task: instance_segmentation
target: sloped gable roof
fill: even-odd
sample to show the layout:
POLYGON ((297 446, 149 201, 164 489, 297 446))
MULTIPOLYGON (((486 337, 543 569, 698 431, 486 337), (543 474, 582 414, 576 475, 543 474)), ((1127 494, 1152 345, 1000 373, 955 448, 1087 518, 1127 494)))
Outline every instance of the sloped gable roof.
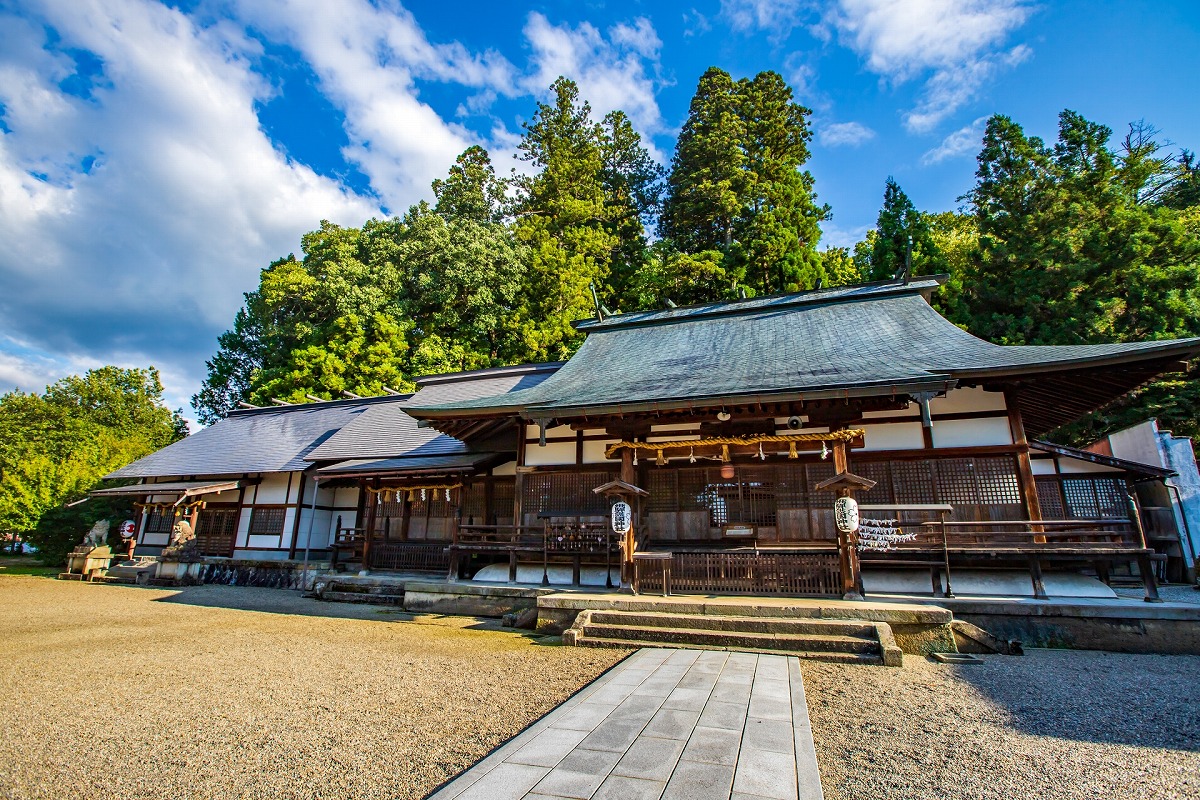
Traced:
MULTIPOLYGON (((938 288, 938 279, 920 279, 907 283, 874 284, 743 301, 620 315, 578 324, 589 336, 568 363, 535 388, 495 397, 436 404, 415 397, 408 412, 429 419, 517 413, 529 418, 678 409, 728 401, 794 400, 946 390, 961 382, 974 382, 1140 362, 1155 362, 1107 390, 1110 400, 1145 380, 1169 360, 1200 354, 1200 339, 1070 346, 1001 346, 984 341, 953 325, 930 306, 925 297, 938 288)), ((1053 409, 1030 408, 1034 429, 1057 425, 1053 409)), ((1073 409, 1063 412, 1069 419, 1083 412, 1073 409)))
POLYGON ((308 466, 305 457, 353 420, 380 404, 394 404, 407 398, 382 397, 235 411, 216 423, 107 475, 105 479, 193 475, 231 475, 247 473, 285 472, 303 470, 308 466))

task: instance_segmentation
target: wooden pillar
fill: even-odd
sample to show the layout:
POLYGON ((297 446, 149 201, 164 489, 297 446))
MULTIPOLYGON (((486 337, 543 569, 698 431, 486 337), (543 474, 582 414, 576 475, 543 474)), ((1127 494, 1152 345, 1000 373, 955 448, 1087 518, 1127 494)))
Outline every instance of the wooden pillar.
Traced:
MULTIPOLYGON (((1006 390, 1004 396, 1013 443, 1018 446, 1017 463, 1019 480, 1028 520, 1042 520, 1042 515, 1034 476, 1032 471, 1028 444, 1023 425, 1023 421, 1018 402, 1018 393, 1014 390, 1006 390)), ((1046 540, 1044 536, 1035 536, 1033 541, 1044 543, 1046 540)), ((1032 526, 1035 532, 1042 532, 1041 526, 1032 526)))
MULTIPOLYGON (((637 520, 632 517, 636 516, 631 513, 631 523, 628 531, 625 535, 623 550, 622 577, 622 585, 631 585, 634 575, 633 571, 634 565, 634 554, 636 545, 635 526, 637 520)), ((636 470, 633 464, 633 449, 625 448, 621 450, 622 456, 620 475, 620 480, 627 483, 636 485, 636 470)))
MULTIPOLYGON (((860 560, 858 555, 856 534, 846 534, 839 531, 839 554, 841 567, 843 599, 863 600, 863 589, 860 560)), ((835 441, 832 446, 835 474, 849 473, 849 443, 844 441, 835 441)), ((853 497, 853 491, 847 487, 837 491, 838 497, 853 497)))
MULTIPOLYGON (((364 536, 362 562, 361 569, 366 572, 369 568, 369 559, 371 546, 373 538, 378 506, 378 494, 366 491, 367 487, 364 481, 363 488, 367 505, 366 522, 364 526, 364 536)), ((373 479, 374 488, 378 488, 379 479, 373 479)))
POLYGON ((523 494, 524 472, 526 457, 526 425, 523 420, 518 420, 518 429, 519 433, 517 445, 516 473, 514 479, 514 496, 513 523, 514 529, 518 529, 523 523, 523 494))
POLYGON ((402 512, 400 528, 400 540, 408 542, 411 518, 411 502, 407 491, 403 493, 402 512))
POLYGON ((298 497, 296 503, 296 511, 293 522, 291 540, 291 544, 289 550, 289 559, 294 559, 297 551, 298 538, 298 534, 304 503, 305 477, 304 473, 300 473, 298 492, 298 497))

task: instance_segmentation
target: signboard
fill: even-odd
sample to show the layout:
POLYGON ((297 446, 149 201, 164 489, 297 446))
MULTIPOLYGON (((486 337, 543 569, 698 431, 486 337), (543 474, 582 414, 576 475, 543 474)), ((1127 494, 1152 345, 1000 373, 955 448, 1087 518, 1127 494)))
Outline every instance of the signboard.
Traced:
POLYGON ((839 531, 847 534, 855 532, 859 527, 859 511, 857 502, 852 497, 839 497, 835 503, 834 512, 836 525, 839 531))
POLYGON ((133 538, 136 534, 136 523, 132 520, 126 520, 120 525, 119 532, 121 537, 126 539, 133 538))
POLYGON ((632 514, 630 505, 623 501, 619 501, 612 506, 612 514, 611 519, 612 529, 616 534, 627 534, 631 527, 632 514))

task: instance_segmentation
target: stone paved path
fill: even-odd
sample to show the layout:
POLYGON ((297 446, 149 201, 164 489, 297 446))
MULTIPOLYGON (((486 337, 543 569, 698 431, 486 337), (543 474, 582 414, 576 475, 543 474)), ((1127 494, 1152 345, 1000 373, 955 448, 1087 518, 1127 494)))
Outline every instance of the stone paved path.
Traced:
POLYGON ((433 795, 430 800, 500 800, 522 798, 591 798, 611 800, 706 800, 710 798, 741 800, 821 800, 822 795, 799 662, 791 657, 731 652, 649 648, 640 650, 433 795))

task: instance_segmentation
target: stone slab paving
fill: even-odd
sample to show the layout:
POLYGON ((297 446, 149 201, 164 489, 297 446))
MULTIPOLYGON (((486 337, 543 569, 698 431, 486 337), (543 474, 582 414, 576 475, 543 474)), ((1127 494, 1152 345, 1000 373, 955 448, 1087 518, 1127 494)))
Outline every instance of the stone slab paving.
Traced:
POLYGON ((634 654, 431 796, 430 800, 505 800, 530 799, 663 800, 819 800, 823 798, 798 658, 722 651, 646 648, 634 654))

